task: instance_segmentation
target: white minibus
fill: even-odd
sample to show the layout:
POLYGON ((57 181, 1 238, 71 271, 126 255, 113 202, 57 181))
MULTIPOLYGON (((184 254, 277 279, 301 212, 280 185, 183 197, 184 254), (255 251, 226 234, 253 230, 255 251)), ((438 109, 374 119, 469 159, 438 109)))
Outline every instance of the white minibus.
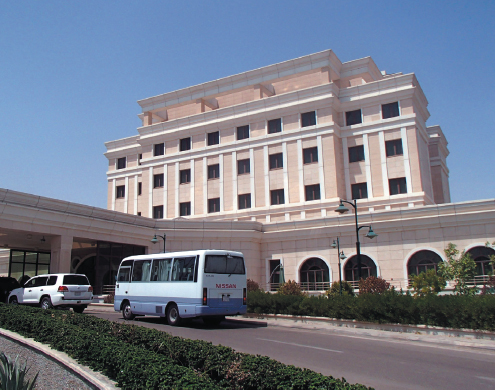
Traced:
POLYGON ((243 254, 239 252, 220 250, 195 250, 197 251, 174 252, 146 255, 131 256, 122 260, 118 272, 115 292, 114 311, 122 311, 124 319, 131 320, 137 315, 148 315, 165 317, 170 325, 178 326, 183 318, 202 317, 204 322, 210 324, 217 324, 227 316, 243 314, 247 311, 246 301, 247 287, 246 271, 243 254))

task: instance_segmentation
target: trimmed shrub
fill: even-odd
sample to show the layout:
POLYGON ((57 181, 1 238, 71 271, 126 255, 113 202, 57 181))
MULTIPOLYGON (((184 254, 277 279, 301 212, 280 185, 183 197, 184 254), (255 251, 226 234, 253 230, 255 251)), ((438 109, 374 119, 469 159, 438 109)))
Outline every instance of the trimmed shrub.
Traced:
POLYGON ((359 279, 359 294, 381 294, 390 289, 390 284, 383 279, 378 277, 370 276, 365 279, 359 279))
POLYGON ((284 283, 278 288, 277 293, 278 294, 284 295, 299 296, 305 295, 301 289, 300 285, 297 282, 289 280, 285 283, 284 283))
POLYGON ((354 296, 354 290, 351 284, 347 281, 336 281, 334 282, 333 282, 329 290, 328 290, 324 293, 329 297, 339 295, 342 288, 342 295, 349 295, 354 296))
POLYGON ((258 283, 257 282, 250 279, 247 279, 247 291, 250 292, 255 291, 259 291, 261 290, 258 283))

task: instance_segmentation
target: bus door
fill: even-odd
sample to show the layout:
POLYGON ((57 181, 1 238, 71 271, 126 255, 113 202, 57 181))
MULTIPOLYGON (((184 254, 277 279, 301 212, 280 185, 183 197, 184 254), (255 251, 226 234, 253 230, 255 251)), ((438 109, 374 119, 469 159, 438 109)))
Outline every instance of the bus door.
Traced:
POLYGON ((129 290, 132 271, 133 260, 124 260, 121 264, 118 273, 115 288, 115 310, 120 310, 120 305, 123 299, 128 298, 129 294, 129 290))

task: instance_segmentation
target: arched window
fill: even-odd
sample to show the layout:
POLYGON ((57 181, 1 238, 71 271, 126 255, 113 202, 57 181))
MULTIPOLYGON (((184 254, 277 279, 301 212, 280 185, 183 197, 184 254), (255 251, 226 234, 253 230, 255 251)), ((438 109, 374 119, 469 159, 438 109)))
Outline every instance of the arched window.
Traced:
MULTIPOLYGON (((377 276, 377 269, 375 264, 372 259, 365 255, 361 254, 361 278, 365 279, 370 276, 377 276)), ((344 270, 345 278, 346 281, 358 281, 358 266, 357 257, 358 256, 354 255, 346 262, 344 270)))
POLYGON ((427 250, 422 250, 413 254, 408 261, 407 266, 408 274, 408 278, 413 275, 418 275, 422 272, 426 272, 428 270, 433 269, 436 271, 438 270, 438 266, 442 261, 441 257, 434 252, 427 250))
POLYGON ((493 272, 493 268, 490 262, 490 256, 495 254, 495 250, 491 248, 483 246, 479 246, 470 249, 466 252, 469 253, 476 263, 476 275, 480 276, 487 275, 493 272))
POLYGON ((308 291, 323 291, 329 289, 330 285, 329 280, 329 269, 325 262, 318 258, 310 258, 303 263, 300 270, 300 284, 302 289, 308 291))

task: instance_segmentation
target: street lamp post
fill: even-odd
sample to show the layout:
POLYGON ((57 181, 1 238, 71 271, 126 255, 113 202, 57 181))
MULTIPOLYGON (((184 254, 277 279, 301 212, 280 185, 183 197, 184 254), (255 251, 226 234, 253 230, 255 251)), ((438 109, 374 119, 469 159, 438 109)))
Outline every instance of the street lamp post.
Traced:
POLYGON ((358 223, 358 214, 357 201, 355 198, 353 202, 341 199, 338 208, 334 211, 340 214, 346 213, 349 209, 345 207, 343 203, 346 203, 350 205, 354 208, 355 217, 356 239, 357 264, 358 266, 358 282, 361 278, 361 256, 359 234, 359 230, 363 228, 369 228, 369 230, 365 237, 372 239, 378 236, 372 229, 371 225, 367 225, 359 226, 358 223))
POLYGON ((341 297, 342 295, 342 284, 341 265, 341 260, 345 260, 346 258, 343 251, 341 253, 340 249, 340 245, 339 238, 338 236, 336 242, 335 239, 331 245, 331 247, 335 249, 336 247, 338 250, 338 258, 339 278, 339 291, 341 297))
MULTIPOLYGON (((165 253, 166 238, 166 234, 162 235, 164 236, 158 235, 158 237, 159 237, 163 239, 163 253, 165 253)), ((158 242, 157 236, 156 233, 153 238, 151 240, 152 243, 154 244, 158 242)))

